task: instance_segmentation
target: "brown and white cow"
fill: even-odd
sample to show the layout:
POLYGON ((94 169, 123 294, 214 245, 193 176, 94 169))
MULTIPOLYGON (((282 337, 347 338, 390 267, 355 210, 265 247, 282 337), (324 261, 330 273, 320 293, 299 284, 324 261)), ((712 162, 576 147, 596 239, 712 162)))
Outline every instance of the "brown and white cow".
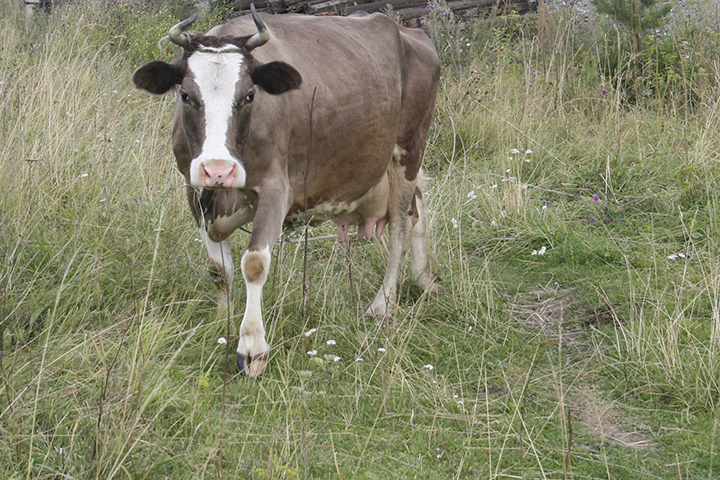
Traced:
POLYGON ((174 113, 173 148, 178 167, 187 180, 189 203, 209 254, 210 272, 217 282, 219 309, 226 309, 234 273, 228 236, 239 227, 253 221, 251 240, 240 264, 247 291, 246 309, 240 326, 237 363, 242 374, 259 375, 266 370, 269 354, 261 312, 262 289, 269 272, 271 252, 281 233, 285 218, 304 211, 309 219, 336 219, 339 239, 345 240, 349 225, 358 225, 358 237, 380 236, 386 223, 389 236, 389 260, 383 283, 366 314, 382 318, 394 309, 399 271, 404 254, 411 248, 413 280, 424 289, 436 290, 435 278, 428 266, 423 201, 418 182, 422 174, 420 169, 440 76, 439 61, 431 40, 420 30, 401 27, 382 14, 335 17, 292 15, 258 16, 253 6, 252 16, 236 18, 201 35, 186 32, 196 15, 171 28, 168 38, 183 48, 182 56, 172 62, 151 61, 134 72, 132 80, 138 88, 160 95, 179 85, 174 113))

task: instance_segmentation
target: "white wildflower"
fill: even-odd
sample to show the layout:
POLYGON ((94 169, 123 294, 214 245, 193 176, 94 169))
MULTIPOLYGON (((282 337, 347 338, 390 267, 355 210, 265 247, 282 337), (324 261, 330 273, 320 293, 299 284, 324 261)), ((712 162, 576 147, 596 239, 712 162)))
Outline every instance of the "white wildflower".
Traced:
POLYGON ((529 155, 534 153, 531 149, 527 149, 525 152, 526 155, 529 155))
POLYGON ((387 350, 385 348, 381 347, 379 349, 378 347, 378 352, 381 353, 385 353, 387 350))
POLYGON ((335 345, 336 345, 336 341, 332 339, 326 341, 326 345, 330 346, 335 345))
POLYGON ((427 364, 422 367, 423 368, 430 371, 434 370, 434 366, 430 364, 427 364))
POLYGON ((333 359, 334 362, 339 362, 341 359, 341 357, 337 356, 336 355, 333 359))
POLYGON ((470 200, 474 200, 478 197, 474 189, 468 193, 467 198, 470 200))
POLYGON ((304 333, 304 334, 306 337, 310 337, 311 335, 317 331, 317 329, 315 328, 311 328, 311 329, 304 333))
POLYGON ((307 352, 307 355, 311 357, 317 356, 318 353, 317 350, 311 350, 307 352))
POLYGON ((497 184, 494 184, 490 187, 494 189, 498 188, 498 185, 497 184))
POLYGON ((453 226, 454 230, 455 229, 459 228, 459 223, 455 217, 451 218, 451 222, 453 226))
POLYGON ((514 155, 522 153, 516 148, 514 148, 510 150, 510 153, 514 155))
POLYGON ((496 220, 493 219, 491 222, 491 226, 495 227, 496 226, 498 225, 496 220))
POLYGON ((202 243, 202 239, 200 238, 194 238, 193 242, 194 241, 195 242, 202 243))
POLYGON ((539 255, 541 256, 545 254, 547 250, 548 249, 544 246, 542 246, 540 250, 532 250, 534 251, 530 254, 533 255, 539 255))
POLYGON ((223 345, 227 344, 227 341, 225 337, 220 337, 217 341, 218 344, 223 345))
POLYGON ((77 177, 80 178, 84 178, 89 176, 89 174, 88 173, 85 173, 81 174, 77 177))
POLYGON ((355 360, 355 362, 361 362, 365 360, 361 357, 357 357, 355 360))

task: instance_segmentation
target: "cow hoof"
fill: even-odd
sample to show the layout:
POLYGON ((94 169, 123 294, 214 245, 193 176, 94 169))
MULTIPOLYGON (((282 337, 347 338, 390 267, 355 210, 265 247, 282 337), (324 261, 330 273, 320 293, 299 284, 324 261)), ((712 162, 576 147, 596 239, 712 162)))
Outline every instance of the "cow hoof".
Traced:
POLYGON ((382 304, 378 305, 373 304, 366 310, 365 314, 365 318, 380 320, 386 320, 392 317, 394 313, 394 308, 392 308, 383 302, 382 304))
POLYGON ((267 368, 269 357, 269 351, 255 356, 238 354, 237 357, 237 364, 240 374, 251 377, 255 377, 263 374, 267 368))
POLYGON ((441 287, 437 281, 435 275, 427 273, 425 273, 416 280, 415 284, 429 294, 434 295, 438 295, 441 291, 441 287))

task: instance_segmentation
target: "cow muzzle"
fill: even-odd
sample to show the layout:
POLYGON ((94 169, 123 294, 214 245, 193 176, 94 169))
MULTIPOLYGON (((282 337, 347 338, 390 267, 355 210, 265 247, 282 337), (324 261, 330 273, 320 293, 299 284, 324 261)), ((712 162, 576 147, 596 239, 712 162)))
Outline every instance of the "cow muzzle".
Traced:
POLYGON ((201 163, 199 170, 199 179, 202 186, 208 188, 233 188, 237 187, 236 182, 238 180, 239 166, 237 162, 224 160, 208 160, 201 163))

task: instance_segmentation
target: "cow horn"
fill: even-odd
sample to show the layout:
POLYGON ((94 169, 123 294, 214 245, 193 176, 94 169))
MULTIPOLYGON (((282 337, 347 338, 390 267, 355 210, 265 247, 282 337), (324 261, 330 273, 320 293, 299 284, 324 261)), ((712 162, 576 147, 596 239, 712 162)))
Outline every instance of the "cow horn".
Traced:
POLYGON ((267 27, 264 23, 259 17, 253 2, 251 4, 251 10, 252 16, 258 31, 259 32, 255 34, 248 39, 245 45, 248 50, 249 51, 255 48, 263 45, 269 41, 270 37, 270 33, 267 27))
POLYGON ((190 46, 190 37, 188 33, 184 33, 190 25, 196 21, 199 15, 197 12, 188 18, 175 25, 170 29, 167 37, 174 43, 186 49, 190 46))

